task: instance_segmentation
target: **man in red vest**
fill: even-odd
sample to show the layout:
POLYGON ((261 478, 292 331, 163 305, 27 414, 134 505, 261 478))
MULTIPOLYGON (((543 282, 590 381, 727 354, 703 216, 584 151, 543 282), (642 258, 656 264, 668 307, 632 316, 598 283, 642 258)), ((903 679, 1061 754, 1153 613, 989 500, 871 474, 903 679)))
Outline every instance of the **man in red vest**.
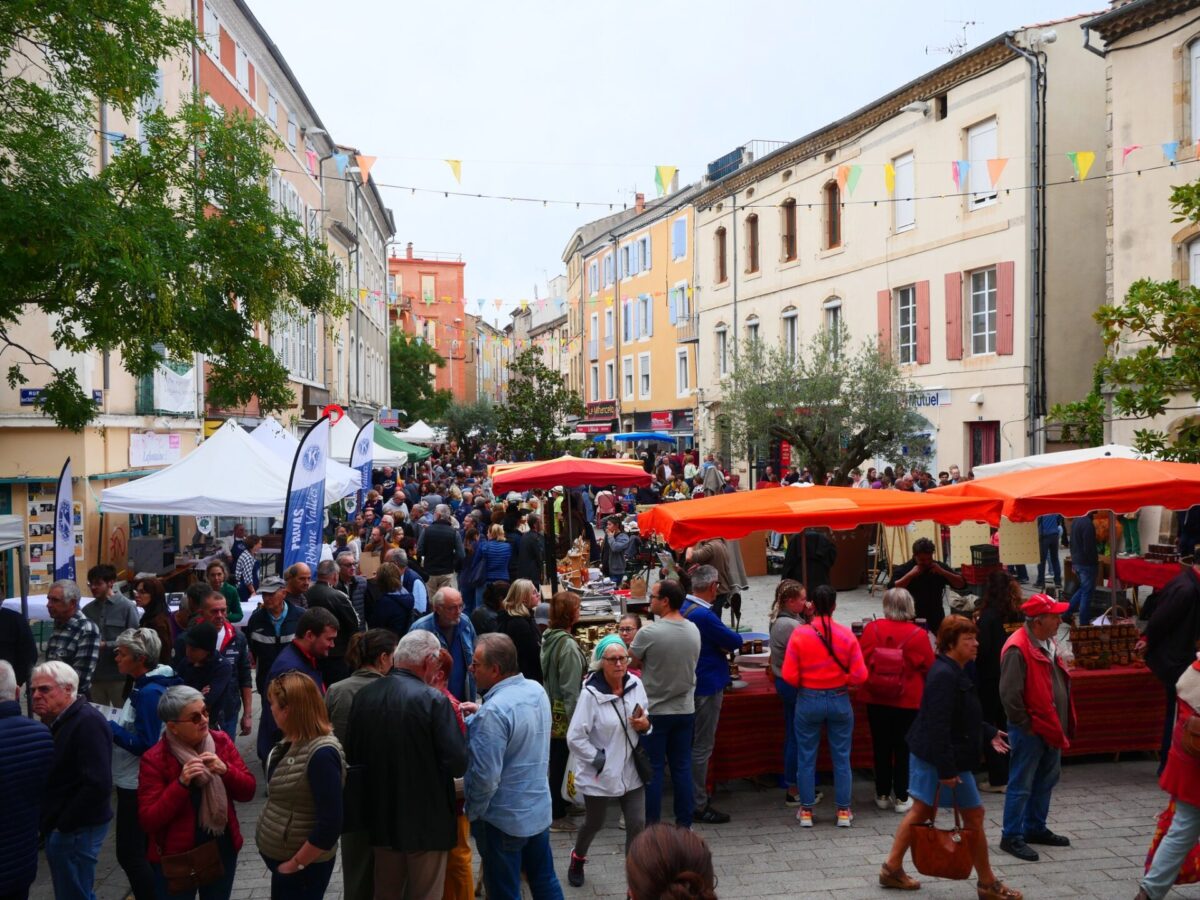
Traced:
POLYGON ((1051 793, 1060 776, 1062 751, 1067 748, 1075 727, 1075 716, 1070 687, 1070 675, 1054 639, 1069 604, 1056 602, 1046 594, 1033 594, 1021 607, 1027 622, 1007 640, 1001 655, 1000 697, 1009 722, 1008 739, 1011 750, 1002 835, 1001 849, 1020 859, 1034 862, 1040 857, 1030 844, 1064 847, 1071 845, 1067 837, 1053 833, 1046 825, 1051 793))

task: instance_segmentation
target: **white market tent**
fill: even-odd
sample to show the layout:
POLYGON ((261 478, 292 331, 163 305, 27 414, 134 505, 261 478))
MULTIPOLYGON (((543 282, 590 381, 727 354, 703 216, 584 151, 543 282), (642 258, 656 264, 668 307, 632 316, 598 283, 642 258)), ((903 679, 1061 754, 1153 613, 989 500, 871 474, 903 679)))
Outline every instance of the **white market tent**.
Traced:
MULTIPOLYGON (((351 460, 353 445, 361 426, 355 424, 348 415, 343 415, 332 425, 330 441, 330 457, 346 464, 351 460)), ((382 465, 401 466, 407 463, 409 457, 405 452, 389 448, 374 441, 372 465, 377 467, 382 465)))
POLYGON ((978 479, 1010 473, 1102 458, 1141 459, 1142 455, 1132 447, 1116 444, 1108 444, 1103 446, 1035 455, 1005 460, 994 463, 974 466, 974 475, 978 479))
MULTIPOLYGON (((235 422, 231 420, 223 424, 214 434, 181 460, 148 476, 101 491, 101 511, 109 513, 206 516, 280 516, 284 510, 290 475, 290 464, 255 441, 235 422)), ((325 503, 331 505, 355 490, 357 481, 346 491, 327 481, 325 503)))
MULTIPOLYGON (((274 417, 269 416, 248 435, 254 441, 290 466, 300 445, 300 440, 284 429, 274 417)), ((359 474, 344 463, 338 461, 333 455, 331 445, 331 454, 326 463, 326 477, 327 493, 332 489, 339 498, 355 492, 359 485, 359 474)))
POLYGON ((24 522, 23 517, 19 515, 1 515, 0 520, 0 552, 6 551, 23 547, 25 543, 24 522))
POLYGON ((412 443, 421 444, 434 444, 444 442, 446 438, 444 429, 434 429, 422 420, 419 420, 404 431, 395 434, 398 439, 412 443))

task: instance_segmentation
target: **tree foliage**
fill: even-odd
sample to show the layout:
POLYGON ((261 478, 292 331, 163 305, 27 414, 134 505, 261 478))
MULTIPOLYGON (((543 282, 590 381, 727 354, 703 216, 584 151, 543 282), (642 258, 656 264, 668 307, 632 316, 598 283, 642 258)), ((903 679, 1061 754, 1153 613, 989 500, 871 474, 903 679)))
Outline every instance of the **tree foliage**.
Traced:
POLYGON ((524 458, 531 455, 536 459, 550 459, 564 452, 571 429, 567 422, 569 416, 582 417, 585 405, 577 392, 567 389, 563 375, 545 366, 540 350, 530 348, 517 355, 508 366, 509 378, 506 403, 496 409, 496 423, 498 435, 511 459, 524 458))
POLYGON ((436 388, 434 369, 444 367, 447 361, 432 347, 414 335, 410 335, 398 328, 391 330, 389 354, 392 406, 401 410, 401 418, 411 423, 421 420, 431 422, 440 420, 452 401, 452 394, 449 390, 436 388))
POLYGON ((496 407, 485 397, 473 402, 461 403, 456 401, 449 404, 440 419, 440 424, 446 429, 448 438, 456 441, 460 447, 475 448, 491 440, 496 430, 496 407))
MULTIPOLYGON (((1062 438, 1094 446, 1104 442, 1104 425, 1114 417, 1146 421, 1171 414, 1194 413, 1200 400, 1200 287, 1142 278, 1131 285, 1122 304, 1104 305, 1093 316, 1100 326, 1106 353, 1095 367, 1092 389, 1088 396, 1074 403, 1055 405, 1048 418, 1062 427, 1062 438)), ((1192 415, 1170 431, 1154 427, 1135 429, 1134 446, 1141 452, 1176 461, 1200 462, 1200 419, 1192 415)), ((1175 187, 1169 200, 1177 215, 1173 221, 1200 223, 1200 182, 1175 187)))
POLYGON ((919 452, 925 442, 919 437, 925 422, 908 404, 908 394, 917 388, 903 376, 894 360, 880 352, 874 342, 864 342, 856 349, 851 348, 848 330, 843 325, 837 334, 822 330, 796 351, 795 359, 783 345, 769 346, 754 338, 745 341, 729 376, 723 380, 722 415, 728 420, 732 438, 740 447, 761 440, 786 440, 819 484, 832 472, 835 484, 845 484, 850 470, 871 459, 899 459, 905 449, 919 452))
POLYGON ((196 352, 207 355, 207 396, 217 406, 238 407, 256 396, 264 410, 281 410, 295 402, 285 370, 261 338, 270 324, 309 314, 345 315, 345 304, 336 294, 334 267, 322 244, 305 233, 302 225, 276 208, 266 189, 276 137, 263 121, 208 110, 198 97, 173 114, 138 104, 155 91, 157 66, 187 57, 195 38, 190 20, 165 16, 157 0, 112 0, 99 6, 79 0, 20 0, 0 4, 0 267, 0 355, 8 354, 6 376, 11 388, 39 379, 41 409, 63 426, 79 430, 96 414, 72 367, 56 365, 25 344, 19 328, 24 321, 48 321, 57 349, 73 352, 116 351, 124 368, 137 377, 153 373, 163 355, 189 361, 196 352), (141 122, 141 134, 112 139, 114 156, 103 169, 97 163, 99 103, 141 122))

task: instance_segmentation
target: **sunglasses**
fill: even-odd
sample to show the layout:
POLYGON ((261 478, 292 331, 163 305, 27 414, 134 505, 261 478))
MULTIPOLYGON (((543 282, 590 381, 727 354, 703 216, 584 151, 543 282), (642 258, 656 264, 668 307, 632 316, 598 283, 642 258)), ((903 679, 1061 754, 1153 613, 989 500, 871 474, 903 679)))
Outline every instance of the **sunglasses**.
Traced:
POLYGON ((206 707, 188 717, 182 719, 172 720, 178 724, 188 724, 197 725, 202 722, 206 722, 209 718, 209 713, 206 707))

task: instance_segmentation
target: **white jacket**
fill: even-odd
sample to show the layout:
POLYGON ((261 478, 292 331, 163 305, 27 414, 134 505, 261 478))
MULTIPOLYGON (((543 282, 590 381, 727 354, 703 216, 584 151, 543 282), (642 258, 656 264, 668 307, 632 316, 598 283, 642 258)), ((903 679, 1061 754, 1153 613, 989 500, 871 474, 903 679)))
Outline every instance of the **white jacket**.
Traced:
POLYGON ((626 674, 623 697, 617 697, 611 691, 601 672, 594 672, 586 679, 566 736, 567 743, 575 758, 575 777, 578 790, 585 796, 602 797, 619 797, 642 786, 633 761, 630 740, 636 746, 639 740, 639 734, 627 721, 639 703, 644 711, 648 708, 648 700, 642 681, 636 675, 626 674), (597 773, 594 761, 602 749, 605 755, 603 771, 597 773))

